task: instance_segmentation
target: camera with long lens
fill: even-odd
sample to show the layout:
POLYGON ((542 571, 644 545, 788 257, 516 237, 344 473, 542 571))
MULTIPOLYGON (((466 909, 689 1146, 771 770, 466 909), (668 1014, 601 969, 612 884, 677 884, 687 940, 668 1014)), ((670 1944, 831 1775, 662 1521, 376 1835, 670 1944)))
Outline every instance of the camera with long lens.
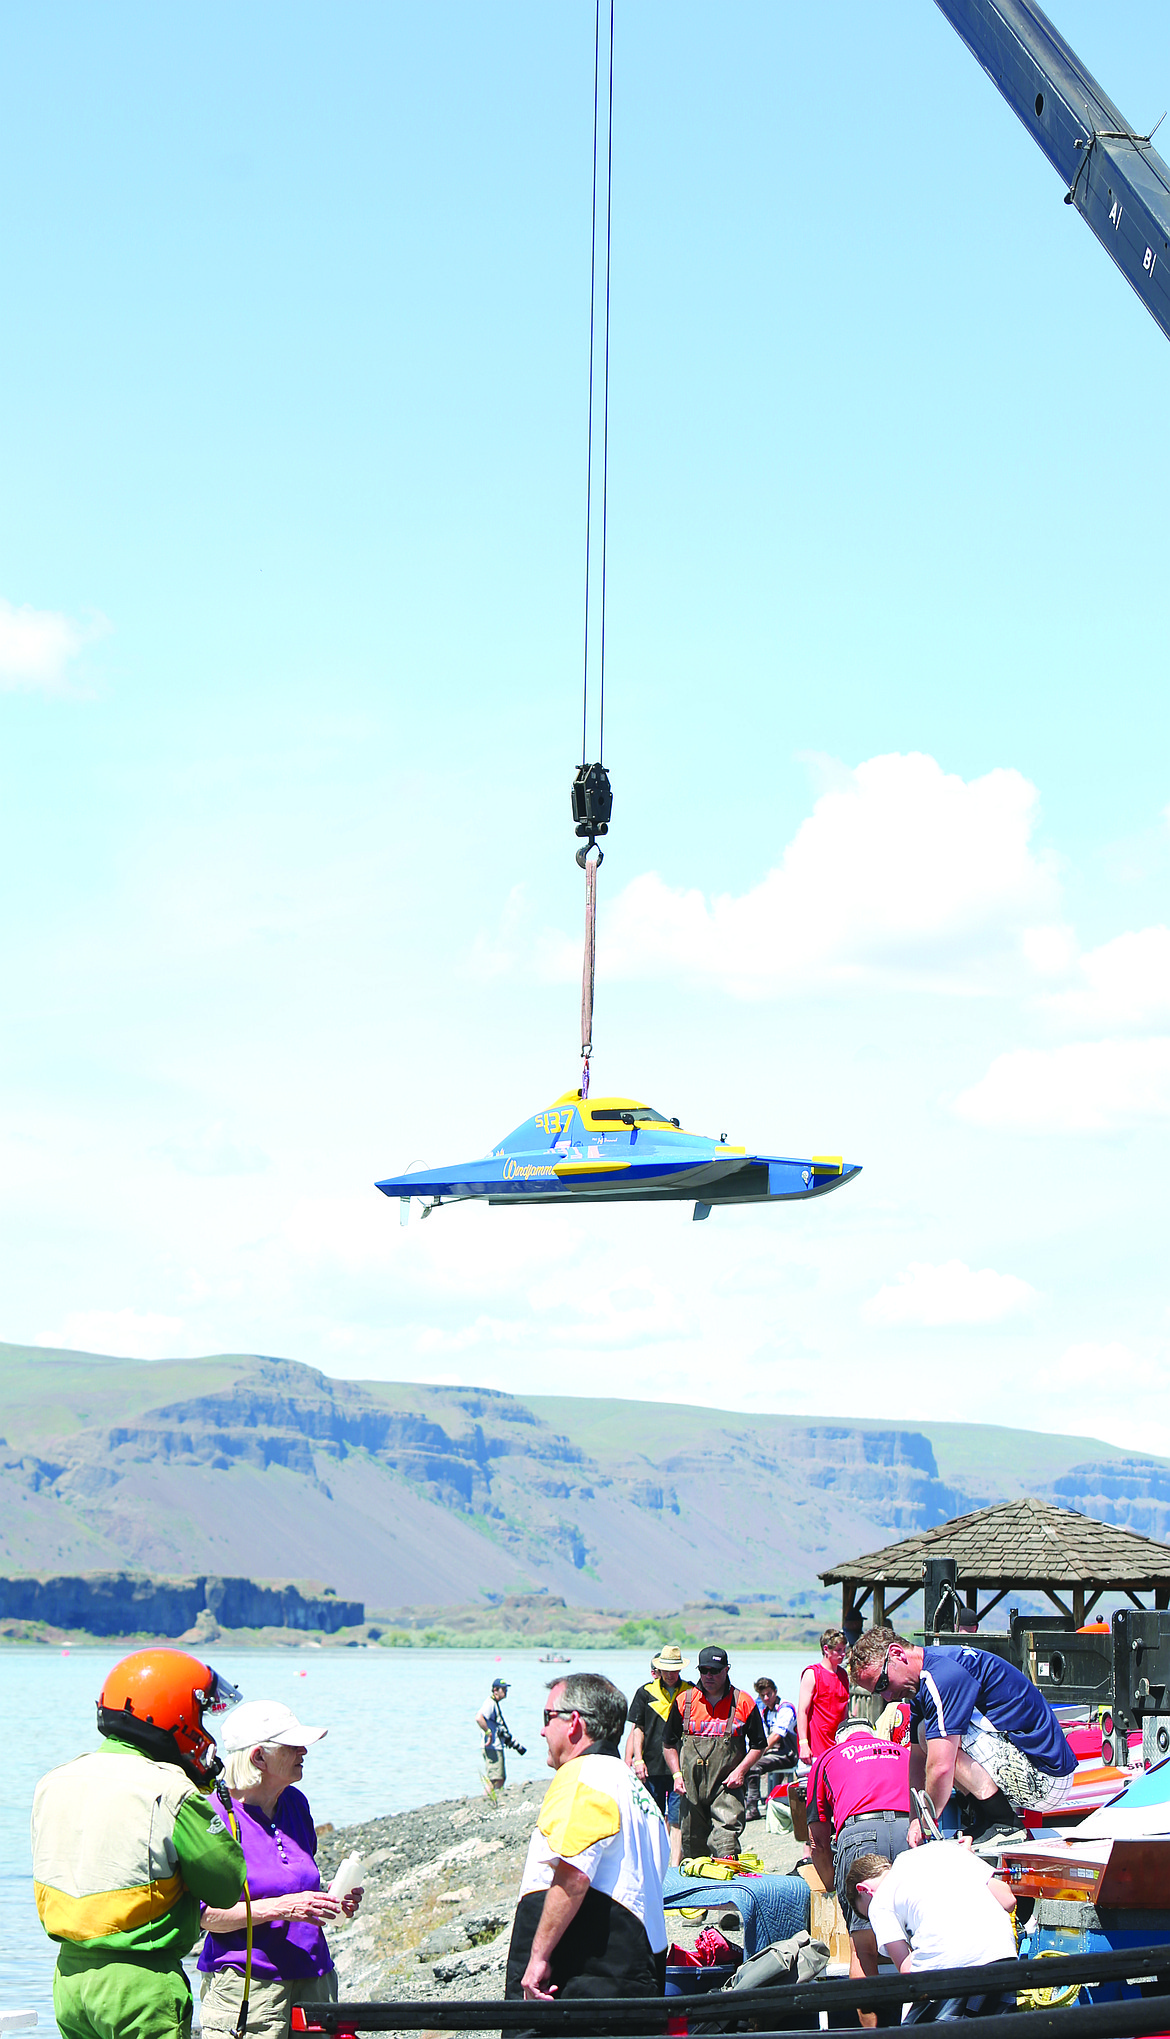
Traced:
POLYGON ((499 1738, 505 1748, 520 1756, 527 1753, 525 1745, 517 1742, 508 1730, 502 1728, 499 1732, 499 1738))

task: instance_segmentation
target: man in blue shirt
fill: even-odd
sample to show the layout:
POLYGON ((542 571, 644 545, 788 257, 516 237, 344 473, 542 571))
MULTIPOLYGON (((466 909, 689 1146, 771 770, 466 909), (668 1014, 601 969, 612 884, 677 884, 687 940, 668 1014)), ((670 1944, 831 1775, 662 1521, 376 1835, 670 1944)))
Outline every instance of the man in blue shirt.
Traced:
POLYGON ((746 1817, 749 1822, 761 1818, 761 1779, 764 1772, 795 1772, 797 1759, 796 1710, 790 1702, 780 1700, 776 1685, 770 1677, 764 1676, 755 1681, 756 1703, 766 1735, 766 1748, 757 1765, 749 1774, 745 1791, 746 1817))
POLYGON ((1012 1807, 1055 1811, 1066 1801, 1077 1761, 1053 1710, 1035 1686, 1007 1660, 971 1647, 914 1647, 885 1628, 864 1633, 851 1650, 851 1678, 867 1692, 910 1701, 911 1789, 924 1789, 939 1814, 956 1786, 977 1802, 977 1833, 1006 1822, 1012 1807))

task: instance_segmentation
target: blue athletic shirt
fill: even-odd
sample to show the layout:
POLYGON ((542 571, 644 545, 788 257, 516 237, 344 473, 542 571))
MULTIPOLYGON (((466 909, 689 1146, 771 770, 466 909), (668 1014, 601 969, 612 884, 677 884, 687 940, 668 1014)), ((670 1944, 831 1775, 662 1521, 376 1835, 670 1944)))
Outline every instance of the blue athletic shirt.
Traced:
POLYGON ((914 1740, 919 1722, 923 1723, 927 1740, 964 1735, 972 1728, 989 1727, 1005 1737, 1040 1770, 1056 1776, 1068 1775, 1075 1769, 1077 1760, 1054 1712, 1039 1690, 1010 1662, 972 1647, 924 1649, 921 1682, 911 1702, 911 1735, 914 1740))

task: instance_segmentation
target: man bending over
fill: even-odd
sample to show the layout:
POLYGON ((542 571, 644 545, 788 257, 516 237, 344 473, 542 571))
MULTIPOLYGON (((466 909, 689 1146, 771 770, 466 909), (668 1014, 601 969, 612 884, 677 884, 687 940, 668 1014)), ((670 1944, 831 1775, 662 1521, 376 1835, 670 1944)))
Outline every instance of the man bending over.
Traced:
MULTIPOLYGON (((902 1973, 972 1966, 1016 1959, 1016 1940, 1010 1917, 1015 1901, 1010 1889, 965 1842, 943 1841, 903 1853, 892 1862, 876 1854, 856 1858, 847 1876, 848 1901, 854 1912, 866 1919, 879 1947, 902 1973)), ((923 2022, 967 2016, 989 2015, 1015 2008, 1015 1988, 991 1989, 974 1995, 913 2003, 904 2012, 903 2022, 923 2022)))
MULTIPOLYGON (((971 1647, 915 1647, 884 1629, 863 1633, 850 1654, 853 1681, 871 1694, 910 1701, 911 1791, 925 1789, 938 1815, 956 1786, 976 1801, 973 1838, 1018 1827, 1015 1808, 1054 1811, 1066 1801, 1077 1760, 1054 1712, 1035 1685, 1008 1661, 971 1647)), ((923 1838, 917 1821, 910 1828, 911 1847, 923 1838)))

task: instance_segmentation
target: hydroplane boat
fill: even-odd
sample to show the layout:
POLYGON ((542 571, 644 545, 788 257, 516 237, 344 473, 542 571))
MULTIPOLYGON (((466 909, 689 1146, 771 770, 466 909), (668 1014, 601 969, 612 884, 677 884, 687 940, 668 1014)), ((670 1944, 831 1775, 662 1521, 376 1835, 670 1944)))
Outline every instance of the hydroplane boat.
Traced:
POLYGON ((678 1121, 639 1101, 622 1097, 585 1098, 575 1089, 524 1121, 485 1156, 445 1168, 414 1170, 375 1184, 387 1197, 402 1199, 404 1221, 412 1198, 430 1199, 423 1216, 442 1202, 475 1199, 501 1204, 695 1200, 694 1219, 705 1219, 714 1205, 801 1200, 828 1194, 860 1173, 860 1166, 837 1157, 795 1158, 755 1153, 718 1139, 682 1131, 678 1121))

